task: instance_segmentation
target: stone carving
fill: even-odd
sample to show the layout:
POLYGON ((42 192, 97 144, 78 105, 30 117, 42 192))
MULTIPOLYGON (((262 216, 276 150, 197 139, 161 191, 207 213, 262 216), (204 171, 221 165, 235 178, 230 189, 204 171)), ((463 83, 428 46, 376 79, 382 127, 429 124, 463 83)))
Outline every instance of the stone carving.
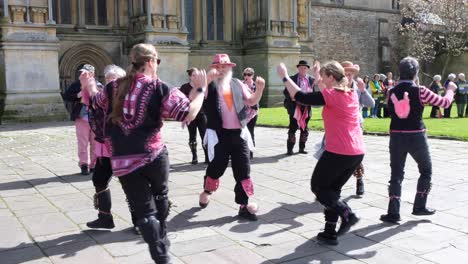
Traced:
POLYGON ((29 42, 39 42, 54 41, 54 39, 49 37, 48 33, 42 32, 31 32, 23 31, 21 32, 16 32, 9 34, 6 40, 10 41, 29 42))
POLYGON ((307 24, 307 0, 298 0, 297 3, 297 9, 298 23, 299 27, 308 25, 307 24))
POLYGON ((290 21, 281 21, 281 25, 283 34, 288 35, 292 33, 293 31, 294 23, 290 21))
POLYGON ((18 6, 12 5, 14 6, 10 6, 10 10, 12 14, 12 22, 15 24, 20 24, 25 23, 26 6, 18 6))
POLYGON ((43 7, 31 7, 32 18, 32 22, 35 24, 45 24, 46 20, 47 8, 43 7))
POLYGON ((152 14, 153 26, 156 29, 162 29, 164 27, 165 17, 164 15, 158 14, 152 14))
POLYGON ((179 27, 179 17, 175 15, 167 15, 167 19, 168 29, 178 29, 179 27))
POLYGON ((271 20, 271 27, 273 34, 280 34, 281 32, 281 21, 279 21, 271 20))

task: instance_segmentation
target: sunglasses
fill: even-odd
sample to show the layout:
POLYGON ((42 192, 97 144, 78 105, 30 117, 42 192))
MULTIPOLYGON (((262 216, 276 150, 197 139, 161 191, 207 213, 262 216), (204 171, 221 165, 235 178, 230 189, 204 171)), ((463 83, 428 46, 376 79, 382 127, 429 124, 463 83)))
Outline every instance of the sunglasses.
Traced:
POLYGON ((244 73, 244 76, 252 76, 254 74, 250 73, 244 73))

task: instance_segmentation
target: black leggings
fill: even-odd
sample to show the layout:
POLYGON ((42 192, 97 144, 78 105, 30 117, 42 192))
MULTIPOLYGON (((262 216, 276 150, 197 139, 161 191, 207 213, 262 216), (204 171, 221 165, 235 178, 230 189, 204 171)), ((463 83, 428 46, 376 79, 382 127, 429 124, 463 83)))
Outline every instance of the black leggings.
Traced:
POLYGON ((311 180, 311 187, 312 191, 316 196, 319 202, 328 208, 333 208, 342 207, 343 205, 340 200, 341 190, 344 185, 349 179, 358 166, 362 162, 364 155, 357 155, 351 156, 345 155, 341 155, 325 151, 319 160, 314 170, 311 180))
POLYGON ((92 181, 96 191, 98 193, 106 189, 107 189, 113 173, 111 165, 110 158, 106 157, 99 157, 96 161, 95 168, 94 172, 92 176, 92 181))
POLYGON ((169 162, 167 149, 164 149, 158 157, 152 162, 126 175, 119 177, 121 183, 125 193, 134 211, 136 219, 142 219, 156 214, 157 211, 155 203, 155 197, 167 197, 168 191, 169 162))
POLYGON ((207 122, 206 115, 202 113, 199 113, 193 121, 188 125, 189 137, 189 142, 196 142, 196 134, 197 128, 202 142, 206 131, 207 122))

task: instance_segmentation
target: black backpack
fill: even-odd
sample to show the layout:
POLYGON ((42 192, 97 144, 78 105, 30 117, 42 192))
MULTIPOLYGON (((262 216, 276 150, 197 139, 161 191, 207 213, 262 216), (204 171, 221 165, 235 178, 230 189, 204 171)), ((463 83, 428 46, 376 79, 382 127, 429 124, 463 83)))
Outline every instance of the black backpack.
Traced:
POLYGON ((95 133, 95 140, 100 143, 104 143, 107 138, 108 140, 110 133, 110 129, 112 124, 109 119, 109 116, 112 110, 113 85, 111 84, 105 87, 107 93, 108 101, 108 108, 104 109, 97 107, 93 107, 94 102, 91 103, 88 109, 88 118, 91 130, 95 133))

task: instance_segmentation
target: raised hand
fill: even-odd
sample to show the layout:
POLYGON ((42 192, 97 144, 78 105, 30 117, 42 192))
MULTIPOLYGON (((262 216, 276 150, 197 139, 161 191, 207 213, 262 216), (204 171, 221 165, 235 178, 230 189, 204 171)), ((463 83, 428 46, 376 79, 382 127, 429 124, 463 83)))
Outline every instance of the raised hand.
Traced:
POLYGON ((366 90, 366 86, 362 78, 358 77, 356 81, 357 81, 357 85, 360 91, 363 92, 366 90))
POLYGON ((256 88, 260 90, 263 90, 265 87, 265 81, 261 76, 257 76, 256 79, 256 88))
POLYGON ((277 73, 278 75, 281 79, 287 76, 288 76, 287 68, 286 67, 284 63, 280 63, 278 67, 277 68, 277 73))
POLYGON ((457 88, 457 85, 453 82, 451 80, 447 86, 447 89, 450 90, 452 90, 454 93, 457 88))
POLYGON ((312 70, 313 71, 313 75, 316 80, 320 79, 320 72, 321 66, 319 61, 317 59, 314 63, 312 70))
POLYGON ((207 74, 205 70, 198 70, 194 72, 193 75, 195 77, 193 83, 196 89, 201 87, 205 90, 207 86, 208 81, 207 74))
POLYGON ((212 69, 208 71, 207 76, 207 83, 211 83, 213 81, 218 78, 219 72, 214 68, 212 68, 212 69))

